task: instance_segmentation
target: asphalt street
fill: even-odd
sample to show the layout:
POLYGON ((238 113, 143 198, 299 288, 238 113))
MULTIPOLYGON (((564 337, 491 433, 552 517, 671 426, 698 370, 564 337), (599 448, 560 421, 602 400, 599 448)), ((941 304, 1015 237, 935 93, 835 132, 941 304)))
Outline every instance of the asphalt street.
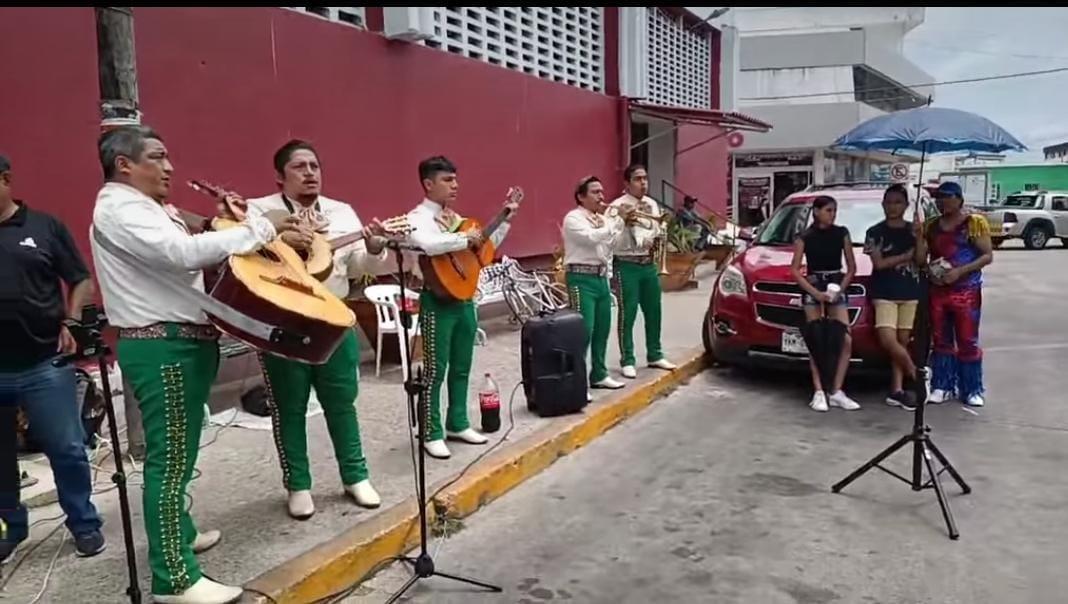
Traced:
MULTIPOLYGON (((1001 250, 987 272, 981 338, 986 354, 987 407, 974 412, 954 402, 927 409, 934 439, 974 489, 968 496, 943 476, 962 538, 950 541, 933 491, 917 492, 878 470, 868 473, 838 495, 829 487, 911 429, 912 414, 883 404, 884 384, 852 381, 847 390, 864 405, 860 411, 817 413, 805 406, 811 393, 804 376, 713 369, 490 505, 430 544, 439 569, 501 585, 504 594, 486 594, 438 577, 420 581, 404 601, 475 604, 497 602, 529 604, 547 602, 605 603, 692 602, 782 604, 854 603, 863 604, 1052 604, 1068 600, 1068 473, 1068 406, 1065 399, 1064 360, 1068 355, 1068 251, 1056 241, 1046 251, 1001 250)), ((394 564, 360 587, 346 602, 383 602, 408 576, 407 568, 394 564)), ((908 475, 912 454, 901 452, 886 465, 908 475)), ((693 308, 695 332, 703 309, 693 308)))

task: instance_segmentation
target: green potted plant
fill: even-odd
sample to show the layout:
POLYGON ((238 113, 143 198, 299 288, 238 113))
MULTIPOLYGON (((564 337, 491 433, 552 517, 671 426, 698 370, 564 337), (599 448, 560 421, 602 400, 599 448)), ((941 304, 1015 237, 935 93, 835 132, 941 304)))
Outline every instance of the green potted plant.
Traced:
POLYGON ((661 274, 661 286, 664 291, 675 291, 692 288, 697 285, 694 275, 697 266, 704 254, 694 249, 699 234, 695 231, 682 225, 676 218, 672 217, 666 225, 666 238, 667 250, 665 266, 667 274, 661 274))

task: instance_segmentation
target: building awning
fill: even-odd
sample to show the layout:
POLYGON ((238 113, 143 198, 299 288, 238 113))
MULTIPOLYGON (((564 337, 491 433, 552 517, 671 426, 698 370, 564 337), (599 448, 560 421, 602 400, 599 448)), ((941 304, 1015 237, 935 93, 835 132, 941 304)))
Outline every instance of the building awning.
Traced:
POLYGON ((772 129, 772 125, 750 116, 735 112, 726 112, 717 110, 662 106, 630 101, 629 106, 631 113, 676 122, 682 124, 709 126, 716 126, 731 130, 741 130, 755 132, 767 132, 772 129))

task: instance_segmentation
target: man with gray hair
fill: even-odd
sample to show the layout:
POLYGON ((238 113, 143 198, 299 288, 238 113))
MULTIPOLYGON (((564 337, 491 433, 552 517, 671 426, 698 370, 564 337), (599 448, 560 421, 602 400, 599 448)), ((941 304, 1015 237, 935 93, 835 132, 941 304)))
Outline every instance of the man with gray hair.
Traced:
MULTIPOLYGON (((173 168, 161 136, 145 126, 123 126, 104 133, 99 142, 99 155, 106 182, 98 193, 94 211, 92 249, 109 323, 118 328, 117 356, 124 376, 140 405, 146 443, 143 502, 154 601, 163 604, 225 604, 239 600, 242 588, 223 585, 204 577, 194 556, 219 542, 220 531, 198 533, 186 506, 185 493, 196 463, 206 402, 219 365, 218 333, 195 300, 180 298, 158 287, 150 272, 192 288, 205 289, 202 269, 219 264, 231 255, 254 252, 296 223, 291 216, 251 216, 231 229, 191 234, 176 208, 167 204, 173 168), (111 253, 112 246, 136 257, 137 263, 111 253), (113 245, 102 247, 95 236, 103 236, 113 245)), ((233 196, 219 202, 243 204, 243 200, 233 196)))

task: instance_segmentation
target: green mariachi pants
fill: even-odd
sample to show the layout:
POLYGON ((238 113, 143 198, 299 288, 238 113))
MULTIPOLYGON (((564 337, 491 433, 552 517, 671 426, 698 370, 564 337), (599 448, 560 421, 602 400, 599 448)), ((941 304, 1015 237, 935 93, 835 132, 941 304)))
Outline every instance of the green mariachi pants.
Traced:
POLYGON ((170 337, 159 339, 119 339, 117 345, 118 361, 123 374, 139 403, 144 431, 146 454, 143 469, 143 510, 149 549, 149 560, 152 576, 152 592, 161 596, 183 592, 202 577, 201 571, 191 547, 197 533, 186 504, 186 490, 197 460, 205 406, 219 366, 219 353, 216 341, 177 338, 171 325, 170 337))
POLYGON ((350 330, 325 364, 315 365, 286 359, 265 353, 260 355, 267 384, 275 442, 283 475, 284 486, 291 491, 310 490, 312 485, 307 449, 306 415, 310 393, 313 386, 323 410, 343 484, 352 485, 368 478, 367 464, 362 449, 355 403, 358 393, 359 344, 354 331, 350 330))
POLYGON ((441 419, 440 396, 442 386, 447 376, 448 390, 448 403, 446 427, 451 432, 463 431, 470 427, 467 406, 467 395, 477 329, 477 317, 473 302, 447 302, 439 300, 431 292, 423 291, 420 297, 420 327, 423 338, 423 361, 429 373, 425 376, 428 386, 429 424, 427 428, 427 441, 440 440, 445 437, 441 419))
POLYGON ((589 343, 591 360, 589 378, 589 384, 595 384, 609 377, 606 365, 606 349, 611 330, 611 294, 606 277, 589 274, 567 272, 566 279, 572 308, 581 313, 585 324, 587 339, 589 343))
POLYGON ((661 300, 662 294, 657 265, 652 263, 640 264, 616 259, 614 263, 613 282, 619 308, 617 325, 620 349, 622 354, 621 366, 632 366, 636 363, 633 338, 633 329, 639 307, 643 314, 646 338, 647 362, 652 363, 664 358, 661 346, 661 300))

